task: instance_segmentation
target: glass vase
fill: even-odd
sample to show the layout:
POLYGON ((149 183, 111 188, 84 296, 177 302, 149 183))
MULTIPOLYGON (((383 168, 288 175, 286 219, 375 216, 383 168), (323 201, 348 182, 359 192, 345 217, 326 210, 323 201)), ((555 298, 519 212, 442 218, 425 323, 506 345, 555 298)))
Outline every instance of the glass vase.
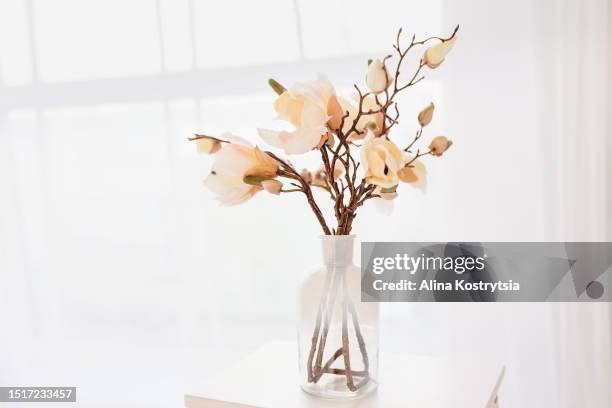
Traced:
POLYGON ((324 398, 347 399, 360 398, 375 389, 377 385, 378 373, 379 303, 361 303, 360 269, 353 261, 355 236, 321 236, 322 250, 322 265, 315 268, 304 278, 299 290, 299 323, 298 330, 300 385, 305 392, 324 398))

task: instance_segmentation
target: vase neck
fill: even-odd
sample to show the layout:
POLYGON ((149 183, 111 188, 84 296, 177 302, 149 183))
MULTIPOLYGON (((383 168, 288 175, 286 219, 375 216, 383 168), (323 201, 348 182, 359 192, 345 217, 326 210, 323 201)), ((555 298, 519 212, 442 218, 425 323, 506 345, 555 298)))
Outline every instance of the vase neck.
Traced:
POLYGON ((321 237, 323 254, 323 261, 326 266, 347 266, 353 264, 354 235, 325 235, 321 237))

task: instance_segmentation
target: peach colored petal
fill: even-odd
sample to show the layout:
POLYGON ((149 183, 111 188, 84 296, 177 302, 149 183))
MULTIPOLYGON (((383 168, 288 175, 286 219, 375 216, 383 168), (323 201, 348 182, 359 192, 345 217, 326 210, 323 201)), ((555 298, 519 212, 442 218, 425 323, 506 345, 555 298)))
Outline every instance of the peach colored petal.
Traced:
POLYGON ((327 109, 327 114, 329 118, 328 123, 329 127, 333 130, 337 130, 340 126, 342 122, 342 118, 344 115, 342 108, 336 96, 334 95, 328 100, 327 109))
POLYGON ((251 168, 256 161, 253 149, 245 146, 232 143, 223 146, 221 150, 216 154, 214 164, 213 162, 212 170, 228 175, 242 177, 249 168, 251 168))
POLYGON ((313 104, 306 103, 303 108, 301 112, 300 123, 295 127, 302 128, 309 128, 318 127, 324 125, 328 119, 327 111, 320 106, 313 104))
POLYGON ((258 129, 258 132, 264 141, 272 146, 283 149, 288 154, 301 154, 306 153, 315 148, 321 140, 321 136, 326 134, 327 130, 322 126, 317 128, 303 129, 299 129, 293 132, 280 131, 276 131, 265 129, 258 129))
POLYGON ((305 100, 302 98, 298 98, 288 92, 285 92, 277 98, 275 102, 274 107, 279 116, 279 118, 287 121, 291 123, 295 126, 300 126, 301 122, 301 113, 303 109, 305 100))
POLYGON ((427 186, 427 171, 425 166, 420 160, 416 160, 410 165, 414 167, 405 167, 398 172, 399 179, 403 182, 408 183, 414 187, 419 189, 424 192, 426 192, 427 186))

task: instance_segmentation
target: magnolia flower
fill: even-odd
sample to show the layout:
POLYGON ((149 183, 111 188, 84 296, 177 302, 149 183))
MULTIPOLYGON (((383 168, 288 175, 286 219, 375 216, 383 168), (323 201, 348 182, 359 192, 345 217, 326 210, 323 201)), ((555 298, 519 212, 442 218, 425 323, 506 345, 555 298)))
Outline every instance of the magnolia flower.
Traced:
POLYGON ((424 109, 419 113, 418 118, 419 123, 421 127, 424 127, 428 125, 432 121, 433 117, 434 109, 434 105, 432 101, 425 109, 424 109))
POLYGON ((196 144, 198 153, 205 154, 213 154, 220 150, 222 143, 220 140, 213 137, 202 135, 196 135, 196 144))
POLYGON ((444 136, 438 136, 433 139, 429 146, 431 153, 436 156, 440 156, 452 145, 452 141, 444 136))
POLYGON ((398 176, 399 180, 403 182, 408 183, 424 192, 426 191, 427 181, 427 173, 426 168, 423 163, 419 160, 415 160, 410 166, 406 166, 398 172, 398 176))
POLYGON ((377 94, 384 92, 390 84, 391 80, 389 76, 384 62, 379 59, 375 59, 369 64, 366 76, 366 83, 368 87, 372 93, 377 94))
POLYGON ((216 155, 211 172, 204 182, 205 186, 215 193, 217 199, 224 205, 235 205, 245 202, 262 189, 261 182, 276 177, 278 169, 278 163, 271 157, 243 139, 229 135, 223 138, 230 142, 223 145, 221 149, 216 155))
POLYGON ((443 41, 438 44, 431 47, 426 50, 423 57, 423 63, 427 65, 429 68, 434 69, 441 65, 444 60, 453 47, 455 43, 457 37, 455 34, 452 38, 446 41, 443 41))
POLYGON ((373 184, 385 188, 391 188, 398 184, 398 177, 397 172, 403 167, 405 162, 403 152, 391 141, 383 137, 377 138, 369 131, 361 150, 361 160, 365 173, 366 183, 373 184))
POLYGON ((280 94, 273 105, 278 114, 278 118, 290 122, 295 128, 293 132, 258 129, 259 134, 266 143, 282 149, 288 154, 303 154, 319 146, 327 140, 328 127, 333 130, 338 129, 342 120, 343 113, 332 85, 324 75, 320 75, 317 80, 296 84, 289 90, 280 94))
MULTIPOLYGON (((384 114, 380 112, 375 114, 362 113, 356 126, 356 132, 353 132, 348 136, 350 141, 364 139, 369 129, 376 136, 380 136, 384 123, 384 114)), ((349 115, 345 122, 342 130, 346 134, 351 128, 358 113, 358 102, 354 103, 347 98, 339 98, 342 110, 349 113, 349 115)), ((374 96, 370 95, 364 99, 362 106, 363 112, 374 111, 380 110, 381 107, 378 104, 374 96)), ((355 99, 357 99, 358 95, 355 95, 355 99)))

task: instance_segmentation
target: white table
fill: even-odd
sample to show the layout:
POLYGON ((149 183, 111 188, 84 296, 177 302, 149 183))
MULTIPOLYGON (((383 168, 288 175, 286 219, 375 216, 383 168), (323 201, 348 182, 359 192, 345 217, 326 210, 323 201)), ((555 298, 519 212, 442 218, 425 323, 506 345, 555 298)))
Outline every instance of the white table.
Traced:
POLYGON ((220 374, 213 386, 185 395, 184 399, 186 408, 244 408, 248 407, 311 408, 372 408, 376 407, 393 408, 482 408, 497 407, 493 401, 501 382, 504 370, 498 365, 461 358, 448 359, 433 357, 398 355, 381 353, 380 382, 378 390, 360 400, 346 401, 323 400, 304 393, 299 387, 297 375, 297 348, 294 343, 275 341, 267 344, 235 366, 220 374))

